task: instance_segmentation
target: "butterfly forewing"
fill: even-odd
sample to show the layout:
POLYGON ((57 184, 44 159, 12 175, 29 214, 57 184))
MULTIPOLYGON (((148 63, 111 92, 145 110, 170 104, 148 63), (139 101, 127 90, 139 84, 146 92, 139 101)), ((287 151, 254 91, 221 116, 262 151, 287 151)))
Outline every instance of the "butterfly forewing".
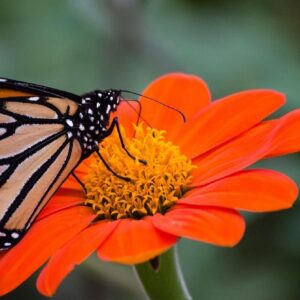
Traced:
POLYGON ((9 161, 13 162, 18 156, 20 156, 26 152, 29 152, 35 148, 38 149, 40 148, 48 142, 59 132, 63 132, 63 126, 60 124, 25 124, 17 127, 12 134, 7 135, 0 140, 0 164, 4 161, 9 161))
MULTIPOLYGON (((1 89, 0 90, 0 100, 1 98, 12 97, 17 97, 19 96, 24 97, 28 97, 33 96, 35 95, 30 93, 19 91, 8 89, 3 88, 1 89)), ((1 81, 0 83, 1 85, 1 81)))
POLYGON ((82 149, 77 140, 68 138, 63 117, 67 115, 71 118, 77 111, 79 104, 70 99, 41 95, 33 90, 27 91, 13 90, 19 87, 12 84, 12 89, 8 89, 7 84, 2 90, 0 80, 0 249, 6 249, 17 243, 45 204, 80 161, 82 149))
POLYGON ((57 119, 58 117, 57 113, 52 109, 48 107, 43 104, 23 102, 11 101, 4 101, 3 111, 4 109, 12 114, 16 114, 18 116, 23 116, 31 118, 42 119, 57 119))
POLYGON ((0 249, 7 249, 16 244, 21 238, 50 198, 81 161, 98 149, 98 144, 112 132, 113 125, 108 129, 110 113, 115 111, 120 103, 120 90, 93 91, 82 96, 78 96, 68 92, 29 83, 0 78, 0 249))

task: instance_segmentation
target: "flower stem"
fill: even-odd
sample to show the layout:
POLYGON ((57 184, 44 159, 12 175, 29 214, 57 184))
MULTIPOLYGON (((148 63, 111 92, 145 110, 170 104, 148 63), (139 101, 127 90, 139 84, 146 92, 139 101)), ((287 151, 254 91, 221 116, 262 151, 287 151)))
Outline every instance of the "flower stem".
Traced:
POLYGON ((156 272, 151 265, 150 262, 139 264, 134 266, 135 270, 140 282, 143 287, 145 292, 151 300, 161 299, 168 300, 188 300, 192 299, 188 291, 184 282, 179 264, 177 255, 177 251, 175 247, 174 247, 159 257, 159 268, 156 272))

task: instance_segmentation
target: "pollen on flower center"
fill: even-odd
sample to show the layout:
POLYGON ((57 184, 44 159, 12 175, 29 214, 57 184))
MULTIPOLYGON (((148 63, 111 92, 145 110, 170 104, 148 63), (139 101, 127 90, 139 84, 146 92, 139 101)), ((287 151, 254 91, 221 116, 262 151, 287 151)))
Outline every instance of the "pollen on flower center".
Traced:
POLYGON ((181 154, 179 148, 171 143, 164 141, 164 132, 150 128, 144 129, 142 125, 135 126, 135 136, 131 139, 127 137, 122 129, 122 136, 129 152, 137 158, 147 160, 147 165, 142 164, 136 160, 132 160, 126 153, 122 147, 117 133, 113 134, 102 142, 100 146, 100 152, 110 167, 118 174, 130 178, 133 182, 127 182, 114 176, 111 172, 107 170, 103 163, 94 154, 94 162, 90 165, 88 174, 85 179, 85 185, 87 192, 87 197, 85 204, 92 207, 99 219, 116 219, 131 218, 138 219, 148 215, 153 215, 156 213, 164 213, 177 202, 177 201, 186 191, 191 180, 191 171, 193 167, 190 160, 185 155, 181 154))

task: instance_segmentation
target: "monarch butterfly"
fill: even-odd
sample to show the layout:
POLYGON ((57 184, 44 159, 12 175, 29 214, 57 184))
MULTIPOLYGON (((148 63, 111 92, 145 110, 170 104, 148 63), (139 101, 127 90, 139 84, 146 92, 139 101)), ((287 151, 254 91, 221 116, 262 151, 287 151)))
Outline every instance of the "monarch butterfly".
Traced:
POLYGON ((113 128, 117 128, 122 146, 130 157, 135 159, 127 150, 122 140, 117 117, 110 123, 110 114, 115 111, 123 98, 120 90, 96 90, 81 96, 55 89, 38 85, 4 78, 0 78, 0 250, 6 250, 15 245, 24 235, 43 207, 68 176, 72 173, 78 181, 73 171, 80 162, 96 151, 106 166, 117 176, 125 180, 129 179, 114 173, 105 162, 99 151, 98 144, 113 132, 113 128))

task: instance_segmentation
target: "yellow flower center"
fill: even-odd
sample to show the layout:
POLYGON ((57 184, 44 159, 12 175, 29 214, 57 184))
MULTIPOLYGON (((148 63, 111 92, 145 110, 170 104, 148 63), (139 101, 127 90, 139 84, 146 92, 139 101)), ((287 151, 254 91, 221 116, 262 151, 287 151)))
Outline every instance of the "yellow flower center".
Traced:
POLYGON ((153 215, 156 213, 164 213, 177 202, 187 190, 188 186, 191 181, 191 172, 194 167, 186 156, 180 153, 179 148, 170 142, 166 142, 164 136, 164 131, 148 128, 144 129, 142 125, 135 126, 135 137, 131 139, 126 136, 124 130, 122 130, 122 136, 129 152, 137 158, 142 159, 147 161, 147 165, 141 164, 138 160, 134 160, 129 157, 121 146, 119 138, 116 132, 104 140, 100 146, 100 152, 109 166, 119 175, 130 178, 131 182, 120 179, 107 170, 103 163, 94 154, 94 162, 90 164, 89 171, 84 181, 87 192, 87 197, 85 204, 93 208, 99 219, 108 219, 113 220, 125 218, 131 218, 138 219, 148 215, 153 215))

